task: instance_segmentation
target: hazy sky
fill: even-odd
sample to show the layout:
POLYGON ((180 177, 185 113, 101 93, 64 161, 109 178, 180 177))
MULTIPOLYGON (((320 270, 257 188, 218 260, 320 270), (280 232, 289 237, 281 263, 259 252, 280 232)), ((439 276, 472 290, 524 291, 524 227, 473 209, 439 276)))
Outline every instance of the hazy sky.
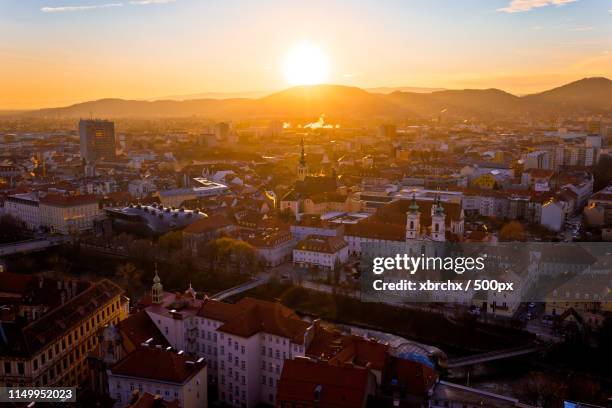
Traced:
POLYGON ((517 93, 538 91, 587 76, 612 76, 612 0, 338 0, 279 1, 263 0, 0 0, 0 109, 53 106, 106 97, 149 98, 214 91, 223 92, 277 90, 288 86, 282 73, 283 58, 295 45, 306 41, 319 47, 327 56, 329 63, 329 82, 363 87, 400 86, 499 88, 517 93))

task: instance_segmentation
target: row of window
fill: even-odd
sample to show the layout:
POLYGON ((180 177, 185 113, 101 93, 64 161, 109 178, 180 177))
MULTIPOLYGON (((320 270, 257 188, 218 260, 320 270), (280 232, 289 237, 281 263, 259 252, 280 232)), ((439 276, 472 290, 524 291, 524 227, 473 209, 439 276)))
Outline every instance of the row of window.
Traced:
MULTIPOLYGON (((95 317, 89 319, 77 329, 74 330, 32 360, 32 370, 34 374, 48 363, 52 363, 54 359, 58 357, 75 343, 87 336, 90 336, 84 343, 79 345, 71 354, 64 358, 64 360, 53 366, 49 370, 51 378, 55 377, 57 369, 58 376, 61 371, 61 363, 66 371, 68 359, 72 363, 75 355, 77 360, 96 344, 97 341, 94 336, 96 327, 99 327, 101 321, 111 316, 112 313, 119 309, 119 299, 98 312, 95 317), (98 326, 94 325, 95 321, 98 326)), ((12 361, 5 361, 2 366, 5 375, 13 375, 24 376, 26 372, 25 362, 18 361, 14 365, 12 361)), ((43 377, 42 384, 47 384, 47 372, 43 377)), ((118 318, 114 320, 118 321, 118 318)))

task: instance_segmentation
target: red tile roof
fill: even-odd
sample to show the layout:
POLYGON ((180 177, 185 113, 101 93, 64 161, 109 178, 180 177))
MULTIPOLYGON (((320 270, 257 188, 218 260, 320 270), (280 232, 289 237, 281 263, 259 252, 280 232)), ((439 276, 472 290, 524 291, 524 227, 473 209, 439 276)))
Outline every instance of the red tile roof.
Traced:
POLYGON ((33 277, 32 275, 23 275, 12 273, 4 272, 6 273, 0 273, 0 298, 2 293, 6 293, 22 295, 29 287, 32 281, 33 277))
POLYGON ((165 348, 170 345, 164 336, 150 318, 148 314, 143 310, 138 312, 119 322, 117 326, 123 336, 129 340, 133 345, 137 347, 151 338, 153 339, 150 343, 151 346, 160 345, 165 348))
POLYGON ((203 363, 187 364, 190 359, 173 351, 167 351, 163 348, 147 347, 140 347, 131 353, 111 368, 112 374, 130 377, 147 379, 181 384, 197 374, 203 368, 203 363))
POLYGON ((184 233, 193 234, 200 234, 206 232, 213 231, 230 226, 234 224, 231 220, 226 217, 222 215, 216 215, 208 217, 201 218, 187 226, 183 231, 184 233))
POLYGON ((303 358, 285 361, 277 392, 277 400, 280 405, 291 402, 308 406, 333 407, 339 408, 344 407, 349 408, 364 406, 369 390, 369 370, 350 366, 334 366, 324 363, 319 363, 303 358))
MULTIPOLYGON (((373 220, 385 223, 391 223, 403 226, 406 226, 406 215, 412 202, 411 198, 394 201, 379 208, 375 214, 371 217, 373 220)), ((462 214, 462 209, 461 204, 452 202, 441 202, 442 206, 446 215, 445 222, 448 227, 452 221, 459 221, 462 214)), ((432 224, 431 213, 431 208, 435 201, 421 200, 417 200, 420 213, 420 222, 421 226, 429 226, 432 224)))
POLYGON ((298 243, 295 249, 299 250, 317 252, 333 254, 339 251, 348 245, 343 238, 334 236, 310 235, 308 237, 298 243))
POLYGON ((217 330, 246 338, 258 333, 263 332, 288 338, 298 344, 303 344, 305 331, 310 325, 302 320, 290 309, 279 303, 269 302, 247 297, 234 304, 225 303, 213 300, 206 300, 198 312, 198 316, 224 322, 217 330))
POLYGON ((65 207, 76 206, 91 204, 95 204, 99 202, 99 197, 95 195, 91 194, 83 195, 69 195, 49 194, 45 196, 40 198, 40 203, 55 206, 65 207))
POLYGON ((354 236, 366 238, 387 240, 392 241, 405 241, 406 228, 405 225, 393 224, 369 220, 370 219, 355 224, 347 224, 345 234, 347 236, 354 236))
POLYGON ((250 298, 244 298, 235 305, 243 310, 237 314, 223 325, 219 327, 219 331, 247 338, 261 332, 267 333, 287 338, 298 345, 304 343, 304 335, 310 324, 302 320, 292 311, 279 303, 268 302, 250 298))
POLYGON ((358 336, 350 335, 344 335, 338 332, 318 327, 306 352, 307 355, 324 361, 328 361, 332 364, 341 364, 350 363, 362 367, 368 366, 376 370, 382 370, 387 359, 389 348, 388 344, 383 343, 358 336))
POLYGON ((149 393, 143 393, 134 403, 130 404, 127 408, 180 408, 179 400, 174 400, 170 402, 163 399, 158 395, 153 395, 149 393))

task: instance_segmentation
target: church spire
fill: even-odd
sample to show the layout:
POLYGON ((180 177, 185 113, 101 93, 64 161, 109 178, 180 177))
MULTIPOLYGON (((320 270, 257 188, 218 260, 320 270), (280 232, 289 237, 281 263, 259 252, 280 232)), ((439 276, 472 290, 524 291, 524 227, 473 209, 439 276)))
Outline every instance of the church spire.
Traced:
POLYGON ((411 213, 415 213, 419 211, 419 207, 417 202, 416 199, 416 194, 415 190, 413 190, 412 201, 410 206, 409 209, 411 213))
POLYGON ((300 165, 305 166, 306 166, 305 152, 304 147, 304 139, 302 136, 301 141, 301 152, 300 161, 300 165))
POLYGON ((439 215, 445 214, 444 213, 444 209, 441 202, 440 194, 439 193, 436 195, 435 208, 435 213, 439 215))
POLYGON ((155 275, 153 279, 152 292, 152 302, 155 304, 160 304, 162 303, 163 293, 163 285, 161 284, 161 280, 158 274, 157 261, 155 264, 155 275))
POLYGON ((306 178, 308 171, 305 157, 304 144, 304 140, 302 137, 301 142, 301 154, 300 159, 297 170, 298 180, 302 181, 306 178))

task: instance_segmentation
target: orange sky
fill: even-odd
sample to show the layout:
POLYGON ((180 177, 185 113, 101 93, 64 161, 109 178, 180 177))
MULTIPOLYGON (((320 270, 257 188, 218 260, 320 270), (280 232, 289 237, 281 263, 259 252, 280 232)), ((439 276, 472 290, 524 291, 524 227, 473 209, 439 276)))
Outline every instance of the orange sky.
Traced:
POLYGON ((306 40, 325 54, 329 64, 327 82, 365 87, 396 86, 499 88, 516 93, 536 92, 587 76, 612 76, 612 5, 582 0, 492 0, 423 2, 416 0, 375 2, 366 0, 329 2, 318 0, 300 3, 265 0, 260 1, 210 2, 195 0, 96 1, 58 0, 0 0, 0 109, 20 109, 62 105, 107 97, 147 99, 165 96, 214 92, 273 91, 288 87, 283 70, 283 59, 289 51, 306 40))

